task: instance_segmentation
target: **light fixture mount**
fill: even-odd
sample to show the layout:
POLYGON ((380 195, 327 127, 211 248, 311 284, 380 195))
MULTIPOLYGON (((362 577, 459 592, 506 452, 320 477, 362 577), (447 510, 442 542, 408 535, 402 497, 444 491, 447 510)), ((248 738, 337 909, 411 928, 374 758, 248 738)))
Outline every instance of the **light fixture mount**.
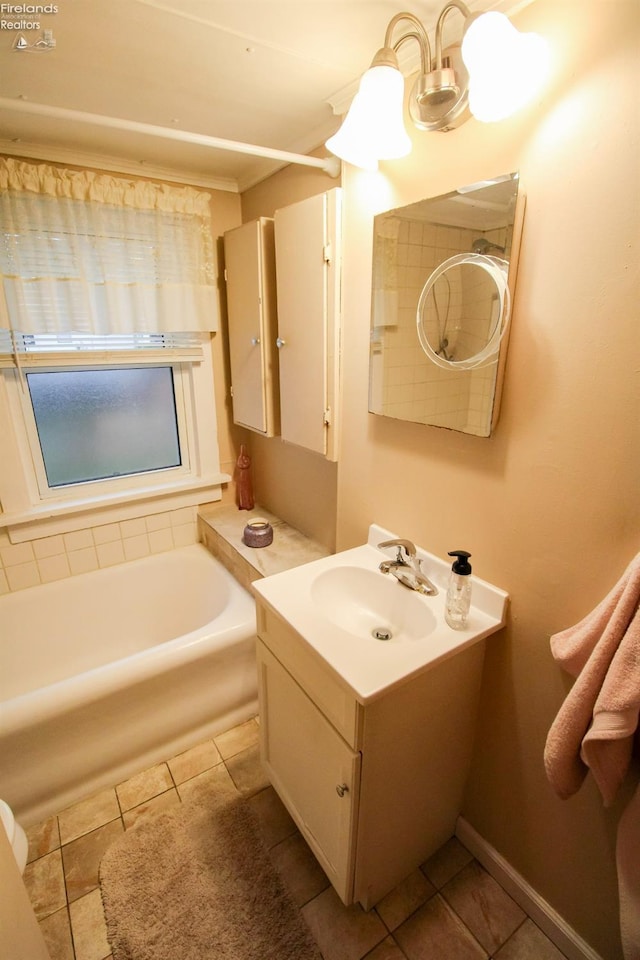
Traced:
POLYGON ((409 40, 419 43, 420 71, 408 99, 408 110, 414 124, 419 130, 447 132, 461 126, 472 114, 479 120, 491 122, 507 118, 530 99, 544 71, 546 43, 535 34, 519 34, 505 15, 497 12, 473 13, 462 0, 447 0, 436 22, 434 56, 426 29, 416 16, 408 12, 399 12, 387 24, 383 46, 376 54, 369 70, 363 75, 359 90, 339 131, 327 141, 328 150, 363 169, 375 170, 379 160, 396 159, 408 154, 412 145, 402 122, 404 79, 399 68, 397 50, 409 40), (442 37, 445 19, 456 10, 464 20, 461 41, 443 49, 442 37), (395 29, 404 20, 402 31, 399 36, 395 29))
POLYGON ((428 74, 419 74, 413 86, 408 103, 410 116, 416 127, 421 130, 446 132, 455 129, 469 119, 469 75, 462 59, 461 46, 458 42, 450 46, 442 54, 442 67, 433 69, 428 74))
POLYGON ((440 12, 435 29, 435 54, 433 60, 429 62, 428 72, 418 77, 409 99, 409 109, 412 120, 420 130, 447 132, 459 126, 470 117, 469 106, 469 75, 463 60, 460 43, 453 44, 443 52, 442 39, 445 20, 452 11, 457 10, 464 18, 466 24, 472 16, 471 11, 461 0, 449 0, 440 12))

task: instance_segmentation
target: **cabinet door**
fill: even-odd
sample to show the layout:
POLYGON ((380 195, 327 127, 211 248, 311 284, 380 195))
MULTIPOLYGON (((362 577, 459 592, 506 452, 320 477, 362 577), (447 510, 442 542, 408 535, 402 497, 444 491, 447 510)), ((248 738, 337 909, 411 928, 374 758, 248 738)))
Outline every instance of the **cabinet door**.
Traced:
POLYGON ((261 218, 225 233, 224 239, 229 327, 229 340, 234 422, 269 436, 278 432, 277 399, 277 357, 275 353, 276 317, 275 302, 275 261, 272 220, 261 218))
POLYGON ((277 282, 281 431, 283 439, 337 460, 338 438, 340 303, 340 214, 341 190, 335 189, 275 211, 276 278, 277 282))
POLYGON ((262 643, 258 641, 259 686, 261 721, 261 756, 273 785, 299 827, 344 903, 352 902, 355 830, 359 788, 360 754, 352 751, 286 670, 262 643))

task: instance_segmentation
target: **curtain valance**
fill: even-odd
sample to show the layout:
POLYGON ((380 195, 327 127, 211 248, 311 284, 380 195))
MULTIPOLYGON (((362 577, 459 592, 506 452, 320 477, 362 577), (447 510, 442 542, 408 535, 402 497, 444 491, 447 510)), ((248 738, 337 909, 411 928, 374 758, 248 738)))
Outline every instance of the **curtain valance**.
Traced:
POLYGON ((208 194, 188 187, 175 187, 81 171, 74 171, 0 158, 0 275, 3 284, 0 299, 0 325, 25 333, 76 333, 103 335, 136 332, 212 331, 219 327, 208 194))
POLYGON ((87 170, 76 171, 39 163, 35 164, 8 158, 0 158, 0 191, 11 190, 77 200, 111 204, 145 210, 161 210, 167 212, 184 213, 206 218, 210 217, 210 194, 185 186, 181 187, 144 180, 133 180, 87 170))

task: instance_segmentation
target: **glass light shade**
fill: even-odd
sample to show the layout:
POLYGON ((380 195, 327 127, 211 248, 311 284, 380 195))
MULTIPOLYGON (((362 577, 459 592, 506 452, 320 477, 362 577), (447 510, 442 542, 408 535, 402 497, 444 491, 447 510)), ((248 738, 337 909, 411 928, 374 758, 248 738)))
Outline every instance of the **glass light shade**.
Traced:
POLYGON ((469 73, 469 107, 475 117, 484 122, 499 121, 511 115, 527 103, 538 91, 545 77, 548 63, 548 52, 547 45, 543 38, 533 33, 523 34, 516 30, 506 16, 497 12, 489 12, 474 19, 466 30, 462 44, 462 57, 469 73))
POLYGON ((411 149, 411 141, 405 129, 403 119, 404 79, 400 71, 390 65, 372 66, 362 77, 359 88, 341 127, 326 143, 327 148, 338 157, 356 166, 375 171, 378 159, 394 159, 407 155, 411 149))

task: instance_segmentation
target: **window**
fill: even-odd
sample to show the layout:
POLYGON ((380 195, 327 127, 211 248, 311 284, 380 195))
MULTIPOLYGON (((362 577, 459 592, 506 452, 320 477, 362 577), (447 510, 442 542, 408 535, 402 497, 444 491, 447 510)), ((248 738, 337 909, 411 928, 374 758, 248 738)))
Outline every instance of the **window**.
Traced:
POLYGON ((139 360, 132 351, 122 351, 129 362, 117 363, 117 351, 98 352, 93 364, 87 351, 68 354, 53 367, 48 353, 26 354, 18 366, 0 368, 0 436, 3 442, 0 463, 0 521, 25 523, 40 516, 56 516, 134 500, 164 497, 191 491, 195 503, 219 498, 213 487, 229 479, 220 472, 211 356, 206 344, 195 362, 192 349, 185 351, 189 359, 180 359, 180 351, 169 350, 170 357, 160 359, 156 350, 142 351, 139 360))
POLYGON ((219 498, 219 484, 230 479, 220 472, 210 336, 218 327, 218 314, 208 193, 202 191, 0 158, 0 525, 26 525, 43 518, 73 516, 85 510, 107 510, 120 503, 187 497, 193 503, 219 498))
POLYGON ((46 482, 48 489, 111 478, 178 468, 182 465, 172 367, 160 366, 29 372, 26 377, 46 482))

